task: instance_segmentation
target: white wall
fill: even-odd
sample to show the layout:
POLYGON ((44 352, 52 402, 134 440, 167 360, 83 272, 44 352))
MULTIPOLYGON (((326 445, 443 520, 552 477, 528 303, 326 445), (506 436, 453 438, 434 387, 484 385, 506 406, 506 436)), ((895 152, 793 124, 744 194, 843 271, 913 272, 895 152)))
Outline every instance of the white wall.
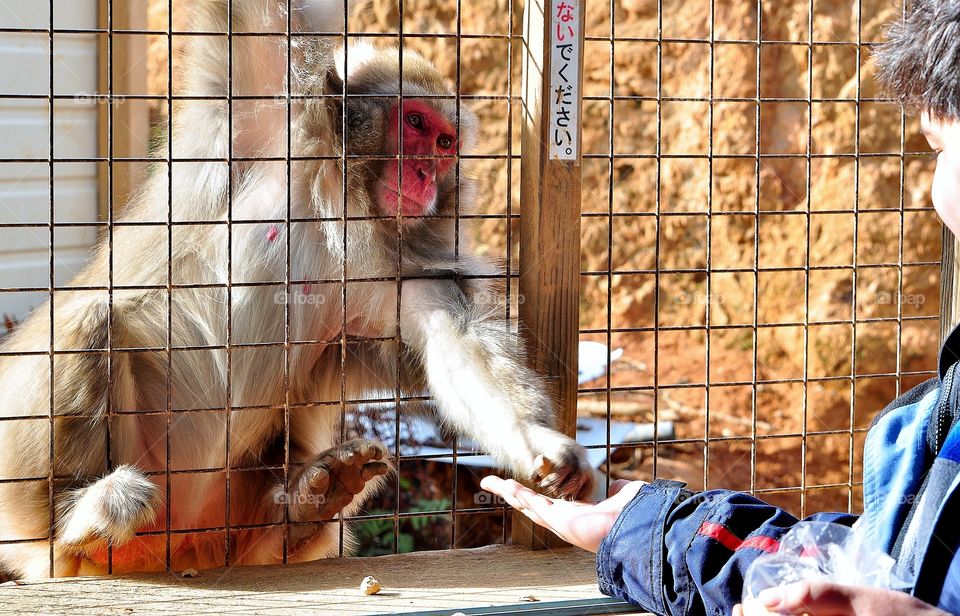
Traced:
MULTIPOLYGON (((45 161, 33 163, 0 163, 0 288, 49 286, 49 228, 3 228, 4 223, 48 224, 50 203, 49 164, 45 161)), ((50 132, 48 102, 42 99, 20 100, 2 99, 3 94, 48 94, 50 74, 48 33, 0 33, 0 159, 48 157, 50 132)), ((54 92, 59 95, 72 95, 77 99, 57 100, 54 106, 54 157, 84 158, 97 156, 98 103, 88 95, 97 91, 97 39, 95 34, 57 34, 54 38, 54 92)), ((59 222, 94 222, 98 220, 97 163, 56 163, 54 170, 54 221, 59 222)), ((64 284, 81 268, 96 237, 95 227, 56 228, 54 251, 54 276, 56 284, 64 284)), ((45 28, 49 26, 48 2, 36 0, 3 0, 0 4, 0 27, 45 28)), ((95 28, 97 24, 97 0, 54 0, 54 26, 60 28, 95 28)), ((22 318, 32 307, 46 299, 47 292, 35 293, 0 293, 0 314, 7 313, 22 318)))

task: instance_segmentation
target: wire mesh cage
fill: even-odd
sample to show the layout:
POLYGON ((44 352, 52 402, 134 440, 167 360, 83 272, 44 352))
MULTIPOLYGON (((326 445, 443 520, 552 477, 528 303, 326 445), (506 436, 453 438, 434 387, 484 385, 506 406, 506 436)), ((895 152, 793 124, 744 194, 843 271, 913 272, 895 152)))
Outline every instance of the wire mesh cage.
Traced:
MULTIPOLYGON (((379 155, 298 150, 292 118, 310 102, 340 101, 339 135, 349 134, 347 107, 351 99, 425 99, 397 87, 385 93, 351 91, 349 73, 335 95, 297 91, 294 56, 316 44, 360 44, 417 51, 449 81, 452 94, 425 98, 455 110, 457 136, 467 109, 477 116, 476 147, 457 146, 449 157, 455 179, 451 214, 423 216, 452 242, 455 259, 488 258, 504 268, 456 275, 495 284, 498 317, 515 333, 529 328, 520 315, 550 315, 522 283, 532 261, 569 258, 578 265, 563 289, 578 308, 568 346, 581 362, 555 361, 547 376, 580 384, 559 395, 564 428, 587 446, 601 492, 612 479, 677 478, 696 490, 722 487, 750 491, 799 515, 861 508, 860 453, 870 417, 902 391, 934 374, 940 319, 941 232, 926 189, 934 169, 916 122, 878 91, 869 55, 900 8, 885 1, 619 0, 583 2, 580 156, 573 168, 583 194, 563 246, 544 246, 521 232, 523 216, 532 217, 524 134, 535 99, 523 88, 533 64, 523 0, 378 0, 353 10, 343 2, 341 29, 293 30, 297 0, 280 1, 275 30, 233 28, 232 16, 218 32, 193 28, 189 0, 7 1, 0 11, 0 32, 8 62, 0 74, 0 113, 8 129, 0 165, 1 309, 12 336, 0 352, 8 433, 40 435, 46 460, 7 468, 0 482, 8 511, 28 493, 47 502, 42 522, 0 529, 0 553, 27 544, 52 575, 78 572, 55 569, 58 495, 123 464, 136 465, 163 496, 159 515, 135 534, 133 551, 103 541, 83 556, 107 572, 245 563, 242 538, 281 536, 276 562, 288 562, 306 522, 292 520, 282 497, 279 515, 253 520, 243 515, 245 487, 288 481, 306 462, 291 439, 299 414, 336 414, 336 441, 365 436, 386 442, 396 470, 360 510, 336 517, 336 554, 375 554, 482 545, 519 538, 509 512, 478 487, 494 463, 470 443, 421 418, 436 406, 428 392, 404 389, 401 285, 417 276, 403 270, 398 248, 393 270, 375 275, 345 257, 367 224, 393 223, 391 216, 304 214, 294 184, 304 176, 335 177, 349 198, 348 168, 379 155), (57 429, 72 433, 56 382, 83 376, 69 371, 71 356, 91 359, 110 393, 131 361, 150 366, 159 404, 145 409, 104 392, 101 407, 73 414, 81 422, 96 411, 108 420, 76 447, 105 447, 104 467, 86 475, 59 471, 57 429), (288 128, 253 155, 227 137, 222 155, 190 155, 193 134, 178 133, 177 113, 199 113, 204 107, 224 109, 231 129, 236 114, 279 113, 288 128), (185 49, 199 39, 226 43, 226 94, 198 94, 184 77, 185 49), (105 337, 96 347, 68 339, 56 308, 92 296, 107 307, 105 337), (261 45, 284 50, 277 91, 243 91, 233 62, 261 45), (290 365, 331 346, 338 356, 326 398, 305 398, 290 365), (394 356, 392 379, 353 395, 346 365, 361 346, 378 357, 394 356), (338 230, 344 261, 321 273, 294 239, 328 223, 338 230), (159 314, 161 336, 143 340, 115 336, 115 305, 159 314), (253 181, 243 173, 255 165, 275 180, 284 206, 270 212, 236 202, 253 181), (218 389, 198 399, 178 396, 182 376, 206 361, 223 367, 218 389), (197 213, 186 183, 219 181, 228 212, 224 218, 197 213), (239 307, 255 297, 270 298, 273 326, 254 331, 233 326, 239 307), (320 300, 339 314, 336 328, 319 336, 298 321, 302 308, 320 300), (131 420, 159 438, 137 459, 115 435, 131 420), (364 309, 391 311, 396 331, 374 335, 355 324, 364 309), (223 261, 194 271, 180 267, 198 242, 216 244, 223 261), (188 333, 180 325, 199 301, 216 315, 217 330, 188 333), (234 267, 256 250, 279 252, 280 274, 234 267), (239 429, 253 418, 271 425, 271 449, 250 447, 239 429), (179 456, 184 438, 221 451, 215 468, 179 456), (234 371, 280 371, 279 387, 235 382, 234 371), (28 369, 46 401, 42 414, 16 402, 34 394, 18 384, 28 369), (365 285, 395 285, 392 306, 366 307, 365 285), (148 216, 132 208, 149 183, 165 202, 148 216), (75 279, 97 241, 103 268, 75 279), (200 518, 176 515, 186 501, 212 512, 200 518), (204 417, 187 435, 176 433, 182 417, 204 417)), ((541 188, 555 179, 541 170, 529 182, 541 188)), ((417 158, 401 150, 378 158, 417 158)), ((532 347, 556 343, 527 337, 532 347)), ((406 228, 396 222, 396 247, 406 228)))
POLYGON ((617 81, 616 60, 610 76, 614 92, 592 97, 609 126, 646 110, 649 130, 628 138, 615 128, 592 158, 603 173, 583 174, 608 196, 608 208, 591 211, 585 200, 584 216, 611 253, 607 264, 594 262, 584 270, 607 295, 607 322, 588 309, 583 333, 626 349, 640 349, 642 366, 630 366, 583 392, 601 400, 644 399, 653 419, 677 419, 677 439, 642 445, 648 473, 677 475, 698 489, 723 487, 752 491, 799 514, 859 508, 859 460, 864 432, 874 414, 903 390, 932 375, 938 336, 939 232, 922 190, 930 176, 915 120, 907 119, 878 92, 869 60, 871 46, 883 39, 881 26, 897 15, 892 8, 869 2, 837 9, 824 4, 702 3, 673 12, 664 2, 656 20, 622 36, 614 19, 612 35, 587 39, 613 56, 650 57, 650 78, 640 82, 617 81), (618 315, 617 303, 633 313, 618 315))

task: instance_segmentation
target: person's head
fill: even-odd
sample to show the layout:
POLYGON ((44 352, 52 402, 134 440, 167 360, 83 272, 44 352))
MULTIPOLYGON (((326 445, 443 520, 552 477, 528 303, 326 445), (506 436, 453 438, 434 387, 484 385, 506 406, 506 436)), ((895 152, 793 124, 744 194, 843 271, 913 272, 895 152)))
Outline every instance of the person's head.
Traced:
POLYGON ((921 115, 923 129, 931 146, 938 154, 937 168, 932 191, 933 204, 944 223, 960 237, 960 0, 914 0, 905 18, 891 27, 887 42, 878 49, 877 58, 881 78, 895 95, 908 109, 921 115))

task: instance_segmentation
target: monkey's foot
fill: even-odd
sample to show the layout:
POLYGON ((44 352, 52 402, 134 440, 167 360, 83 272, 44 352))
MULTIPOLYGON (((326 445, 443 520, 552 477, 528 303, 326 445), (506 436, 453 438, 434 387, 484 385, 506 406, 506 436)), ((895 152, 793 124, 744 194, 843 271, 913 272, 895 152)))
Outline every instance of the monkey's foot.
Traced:
POLYGON ((135 467, 123 465, 117 468, 110 474, 74 493, 58 528, 58 542, 72 548, 80 548, 104 539, 117 546, 130 540, 138 528, 151 522, 161 501, 159 489, 135 467))
POLYGON ((300 468, 291 479, 292 492, 289 499, 291 518, 300 521, 324 521, 332 519, 337 513, 351 503, 364 489, 368 482, 387 473, 391 467, 387 461, 388 452, 382 444, 374 440, 355 439, 343 443, 320 454, 300 468))
POLYGON ((535 470, 531 480, 542 490, 552 495, 573 500, 581 500, 589 497, 592 491, 594 479, 593 471, 587 459, 585 450, 573 440, 568 438, 559 442, 553 447, 536 456, 534 463, 535 470))

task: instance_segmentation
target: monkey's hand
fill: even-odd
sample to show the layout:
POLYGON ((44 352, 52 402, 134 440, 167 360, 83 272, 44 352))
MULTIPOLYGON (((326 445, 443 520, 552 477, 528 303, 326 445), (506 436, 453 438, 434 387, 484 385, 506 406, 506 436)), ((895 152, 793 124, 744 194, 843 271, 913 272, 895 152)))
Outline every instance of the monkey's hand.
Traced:
POLYGON ((589 498, 593 492, 594 475, 583 447, 570 438, 547 428, 542 428, 547 434, 540 435, 535 433, 531 435, 534 449, 541 451, 534 457, 534 471, 529 480, 544 492, 557 497, 573 500, 583 500, 589 498), (537 448, 542 443, 543 447, 537 448))
POLYGON ((295 521, 329 521, 352 502, 364 489, 370 481, 387 473, 390 468, 387 451, 381 443, 372 440, 356 439, 345 442, 318 455, 297 470, 290 478, 291 489, 288 499, 291 519, 295 521))

